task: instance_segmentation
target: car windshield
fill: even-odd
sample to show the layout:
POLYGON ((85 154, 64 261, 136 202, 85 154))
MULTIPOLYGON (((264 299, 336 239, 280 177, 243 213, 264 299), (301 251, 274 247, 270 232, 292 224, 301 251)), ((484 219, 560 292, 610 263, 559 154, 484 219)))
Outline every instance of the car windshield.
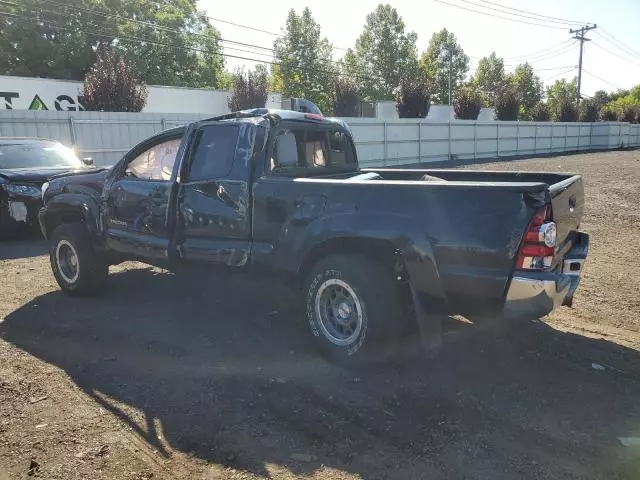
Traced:
POLYGON ((71 149, 57 142, 35 142, 31 143, 22 143, 4 144, 0 143, 0 168, 8 169, 19 168, 42 167, 81 167, 82 163, 71 149))

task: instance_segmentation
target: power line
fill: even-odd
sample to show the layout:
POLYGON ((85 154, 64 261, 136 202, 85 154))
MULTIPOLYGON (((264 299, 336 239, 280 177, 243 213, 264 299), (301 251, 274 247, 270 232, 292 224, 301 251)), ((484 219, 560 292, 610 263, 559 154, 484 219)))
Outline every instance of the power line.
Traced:
MULTIPOLYGON (((503 14, 529 19, 535 20, 541 22, 556 24, 561 24, 566 26, 574 22, 561 21, 553 19, 554 20, 548 20, 536 17, 529 14, 513 13, 509 11, 503 10, 508 7, 500 6, 497 8, 483 5, 470 0, 458 0, 460 1, 469 4, 492 11, 495 11, 503 14)), ((485 3, 489 3, 493 5, 499 5, 491 2, 483 2, 485 3)))
MULTIPOLYGON (((177 29, 156 24, 111 13, 106 13, 79 7, 77 9, 87 13, 100 16, 106 18, 112 17, 160 30, 180 34, 185 34, 191 36, 206 37, 205 34, 193 32, 187 32, 177 29)), ((221 37, 217 37, 218 42, 229 43, 244 46, 251 48, 270 51, 272 54, 276 51, 272 48, 264 47, 226 39, 221 37)), ((233 50, 260 55, 264 55, 266 54, 228 47, 224 47, 233 50)), ((48 0, 48 3, 63 7, 67 7, 69 6, 55 1, 48 0)), ((42 10, 43 12, 58 15, 61 13, 48 10, 42 10)), ((337 65, 340 65, 340 61, 328 60, 330 62, 337 65)), ((6 1, 4 0, 0 0, 0 4, 6 1)))
POLYGON ((584 72, 593 77, 616 88, 620 90, 624 90, 621 87, 598 76, 590 72, 585 69, 583 69, 584 72))
POLYGON ((543 18, 547 18, 547 19, 560 21, 566 24, 576 24, 581 25, 587 22, 574 21, 546 15, 539 14, 532 12, 515 8, 514 7, 510 7, 497 3, 486 0, 478 0, 485 3, 492 5, 498 6, 502 8, 535 16, 543 18))
MULTIPOLYGON (((283 62, 270 61, 242 56, 228 54, 200 48, 154 41, 149 39, 119 35, 97 31, 88 32, 78 29, 74 32, 110 39, 117 37, 120 41, 135 42, 152 45, 170 47, 176 50, 188 50, 231 58, 272 65, 282 66, 283 62)), ((36 25, 46 24, 61 31, 65 31, 65 26, 45 20, 29 19, 6 13, 0 11, 0 17, 10 17, 14 20, 20 21, 36 25)), ((334 74, 334 71, 289 65, 288 68, 295 70, 317 73, 334 74)), ((351 78, 384 80, 383 78, 374 76, 368 77, 352 74, 351 78)))
POLYGON ((609 33, 603 30, 600 34, 601 37, 611 45, 627 54, 640 60, 640 53, 639 53, 630 47, 626 45, 609 33))
MULTIPOLYGON (((258 32, 266 34, 277 37, 283 37, 284 35, 280 33, 277 33, 246 25, 241 24, 234 22, 213 17, 207 15, 207 18, 216 22, 227 24, 237 27, 258 32)), ((334 49, 339 50, 346 51, 349 49, 343 47, 333 46, 334 49)), ((157 2, 157 1, 153 3, 161 4, 167 6, 172 6, 166 2, 157 2)))
POLYGON ((570 65, 572 66, 568 66, 556 67, 546 68, 536 69, 536 71, 547 71, 565 69, 573 69, 577 68, 577 65, 570 65))
POLYGON ((433 1, 450 6, 464 10, 500 19, 507 20, 519 23, 532 25, 549 28, 555 29, 566 30, 566 28, 558 26, 547 25, 540 23, 529 22, 524 20, 520 20, 512 18, 502 16, 469 8, 459 5, 450 3, 443 0, 433 0, 433 1))
POLYGON ((543 49, 538 51, 527 54, 513 56, 511 57, 503 57, 504 60, 513 60, 526 57, 532 57, 536 56, 561 48, 565 48, 567 44, 571 43, 571 39, 567 39, 559 44, 549 47, 543 49))
POLYGON ((591 43, 593 45, 608 53, 628 62, 633 64, 637 66, 640 66, 640 62, 636 60, 632 60, 622 56, 617 53, 610 50, 595 42, 591 43))
POLYGON ((547 82, 556 78, 567 74, 576 69, 574 68, 576 67, 572 67, 567 70, 556 74, 549 77, 544 78, 543 81, 547 82))

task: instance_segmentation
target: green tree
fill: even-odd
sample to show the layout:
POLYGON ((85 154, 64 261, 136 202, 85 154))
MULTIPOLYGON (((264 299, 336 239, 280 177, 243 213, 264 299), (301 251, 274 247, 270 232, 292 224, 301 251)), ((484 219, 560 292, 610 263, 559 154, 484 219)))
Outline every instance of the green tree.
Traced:
POLYGON ((171 2, 156 2, 152 7, 147 0, 103 0, 112 14, 116 13, 121 17, 134 18, 140 22, 133 22, 117 18, 117 41, 115 45, 118 51, 122 52, 129 63, 134 66, 140 78, 148 84, 197 87, 209 87, 218 88, 220 79, 224 70, 224 58, 219 44, 220 34, 209 22, 205 13, 198 10, 196 0, 179 0, 171 2), (147 40, 142 43, 139 39, 147 40))
POLYGON ((420 66, 427 78, 433 79, 434 87, 432 98, 434 103, 445 104, 450 104, 455 93, 466 77, 469 67, 469 58, 464 52, 453 33, 444 29, 433 34, 426 52, 422 56, 420 60, 420 66))
POLYGON ((495 103, 495 114, 497 120, 508 121, 514 121, 518 119, 520 108, 520 99, 518 93, 512 88, 504 88, 497 93, 495 103))
POLYGON ((557 120, 563 116, 563 111, 568 112, 567 104, 575 104, 577 92, 577 80, 574 78, 571 82, 567 82, 566 79, 557 80, 554 84, 546 88, 547 103, 552 118, 557 120))
POLYGON ((43 0, 21 0, 3 5, 2 10, 9 13, 12 17, 0 17, 0 74, 79 80, 83 80, 96 58, 94 49, 102 39, 88 32, 106 29, 113 30, 114 22, 98 15, 89 15, 76 8, 85 5, 85 0, 68 0, 67 4, 69 8, 60 9, 43 0), (61 13, 66 10, 69 14, 63 17, 61 13), (93 25, 91 29, 85 28, 87 24, 93 25))
POLYGON ((277 65, 272 66, 273 85, 275 90, 281 92, 284 96, 306 98, 312 101, 323 111, 330 111, 331 82, 334 77, 335 67, 332 62, 332 55, 333 47, 326 38, 321 36, 320 26, 313 18, 309 8, 305 7, 301 15, 296 14, 295 10, 291 9, 288 14, 283 36, 274 42, 274 55, 277 65))
POLYGON ((379 4, 375 11, 367 15, 363 31, 356 41, 355 49, 349 49, 344 57, 345 71, 353 78, 357 78, 361 84, 361 89, 364 97, 373 100, 393 99, 393 90, 399 85, 401 77, 410 72, 416 72, 418 63, 416 43, 417 35, 413 32, 405 32, 405 24, 397 10, 389 5, 379 4))
POLYGON ((611 100, 609 95, 606 91, 602 90, 597 90, 594 94, 591 99, 592 103, 597 109, 598 111, 606 104, 611 100))
POLYGON ((0 21, 0 73, 55 78, 82 80, 96 59, 95 50, 99 43, 109 44, 135 70, 139 79, 149 84, 201 87, 216 87, 224 66, 218 33, 210 24, 204 13, 198 10, 195 0, 180 0, 154 4, 152 8, 147 0, 20 0, 5 7, 14 17, 3 17, 0 21))
POLYGON ((497 56, 494 51, 488 56, 481 58, 479 62, 475 73, 472 79, 473 86, 483 94, 486 100, 486 106, 495 107, 496 98, 497 94, 505 87, 506 82, 506 78, 503 59, 497 56))
POLYGON ((519 119, 524 120, 528 120, 532 118, 533 109, 541 100, 543 96, 543 85, 539 77, 535 75, 532 66, 527 63, 516 66, 514 73, 508 75, 507 80, 510 86, 514 88, 520 100, 521 104, 519 115, 519 119))

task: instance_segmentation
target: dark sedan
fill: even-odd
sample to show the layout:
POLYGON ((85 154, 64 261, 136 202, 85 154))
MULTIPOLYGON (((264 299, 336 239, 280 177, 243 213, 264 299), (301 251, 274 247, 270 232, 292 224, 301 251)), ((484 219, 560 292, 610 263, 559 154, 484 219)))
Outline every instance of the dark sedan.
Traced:
POLYGON ((80 160, 72 150, 58 142, 49 140, 30 138, 0 138, 0 239, 8 237, 17 232, 21 227, 37 226, 37 215, 42 204, 41 193, 41 187, 48 180, 54 176, 65 173, 85 169, 92 163, 90 159, 80 160))

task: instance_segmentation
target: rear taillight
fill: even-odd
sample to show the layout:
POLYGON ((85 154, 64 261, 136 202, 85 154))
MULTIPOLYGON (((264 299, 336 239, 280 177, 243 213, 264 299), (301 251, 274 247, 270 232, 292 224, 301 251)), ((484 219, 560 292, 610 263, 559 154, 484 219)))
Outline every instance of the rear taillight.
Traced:
POLYGON ((552 212, 550 206, 546 206, 536 211, 523 237, 516 264, 516 269, 524 269, 543 270, 551 267, 555 250, 557 235, 557 230, 556 225, 552 220, 552 212))

